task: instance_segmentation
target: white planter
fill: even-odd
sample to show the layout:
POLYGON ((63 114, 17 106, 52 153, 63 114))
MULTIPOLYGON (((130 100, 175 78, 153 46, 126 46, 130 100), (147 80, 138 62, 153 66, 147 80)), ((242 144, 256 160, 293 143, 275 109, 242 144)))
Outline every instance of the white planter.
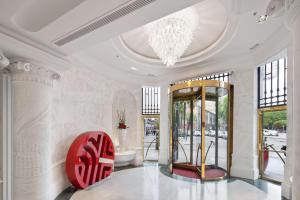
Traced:
POLYGON ((118 137, 119 141, 119 146, 120 152, 126 151, 127 149, 127 129, 119 129, 118 137))
POLYGON ((114 165, 116 167, 128 166, 129 165, 133 163, 131 162, 135 159, 136 153, 135 151, 130 150, 128 151, 120 152, 116 152, 115 156, 114 165))

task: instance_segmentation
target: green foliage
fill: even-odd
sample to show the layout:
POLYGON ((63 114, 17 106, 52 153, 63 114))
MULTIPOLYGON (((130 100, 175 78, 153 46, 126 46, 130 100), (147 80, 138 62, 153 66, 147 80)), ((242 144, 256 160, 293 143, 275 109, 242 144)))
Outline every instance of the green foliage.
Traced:
POLYGON ((221 125, 225 126, 227 123, 228 106, 228 95, 226 95, 224 96, 219 98, 218 109, 219 125, 221 125))
POLYGON ((274 127, 278 129, 283 128, 285 128, 287 125, 287 120, 279 120, 275 122, 274 123, 274 127))
POLYGON ((158 119, 156 119, 154 123, 155 126, 158 130, 160 126, 160 120, 158 119))
POLYGON ((282 110, 284 111, 280 111, 264 112, 263 115, 263 127, 268 129, 281 128, 286 128, 287 124, 287 119, 286 110, 282 110))

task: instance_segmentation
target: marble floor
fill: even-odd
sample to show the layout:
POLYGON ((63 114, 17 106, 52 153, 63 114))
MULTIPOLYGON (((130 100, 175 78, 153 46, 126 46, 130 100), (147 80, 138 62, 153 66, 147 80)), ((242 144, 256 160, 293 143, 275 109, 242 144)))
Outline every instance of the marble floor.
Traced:
POLYGON ((234 179, 210 182, 204 182, 194 179, 189 179, 174 175, 169 175, 162 170, 162 166, 154 165, 147 166, 123 170, 114 172, 110 178, 87 189, 75 192, 71 198, 71 200, 97 200, 101 199, 110 200, 195 200, 199 199, 214 200, 277 200, 281 200, 280 186, 269 183, 265 183, 262 190, 254 185, 242 180, 236 180, 234 179))

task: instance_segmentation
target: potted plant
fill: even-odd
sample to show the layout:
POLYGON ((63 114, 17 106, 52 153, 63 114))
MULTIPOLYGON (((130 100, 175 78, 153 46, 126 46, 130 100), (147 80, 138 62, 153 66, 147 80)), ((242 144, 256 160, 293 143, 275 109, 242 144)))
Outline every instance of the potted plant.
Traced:
POLYGON ((118 125, 118 129, 126 129, 128 128, 126 124, 126 119, 125 110, 121 110, 123 111, 118 111, 118 121, 119 119, 118 125))
POLYGON ((118 111, 118 127, 119 131, 118 135, 119 141, 119 148, 121 152, 126 150, 126 143, 127 129, 129 128, 126 124, 126 115, 125 110, 121 110, 123 111, 118 111))

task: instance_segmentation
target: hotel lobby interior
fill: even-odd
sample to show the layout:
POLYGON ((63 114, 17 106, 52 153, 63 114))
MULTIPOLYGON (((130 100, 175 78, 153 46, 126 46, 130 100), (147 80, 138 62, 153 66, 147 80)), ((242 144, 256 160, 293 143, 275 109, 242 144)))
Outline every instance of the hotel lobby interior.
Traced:
POLYGON ((300 151, 297 147, 300 140, 300 77, 300 32, 300 0, 116 0, 112 1, 96 0, 1 0, 0 5, 0 110, 0 200, 213 200, 300 200, 300 151))

